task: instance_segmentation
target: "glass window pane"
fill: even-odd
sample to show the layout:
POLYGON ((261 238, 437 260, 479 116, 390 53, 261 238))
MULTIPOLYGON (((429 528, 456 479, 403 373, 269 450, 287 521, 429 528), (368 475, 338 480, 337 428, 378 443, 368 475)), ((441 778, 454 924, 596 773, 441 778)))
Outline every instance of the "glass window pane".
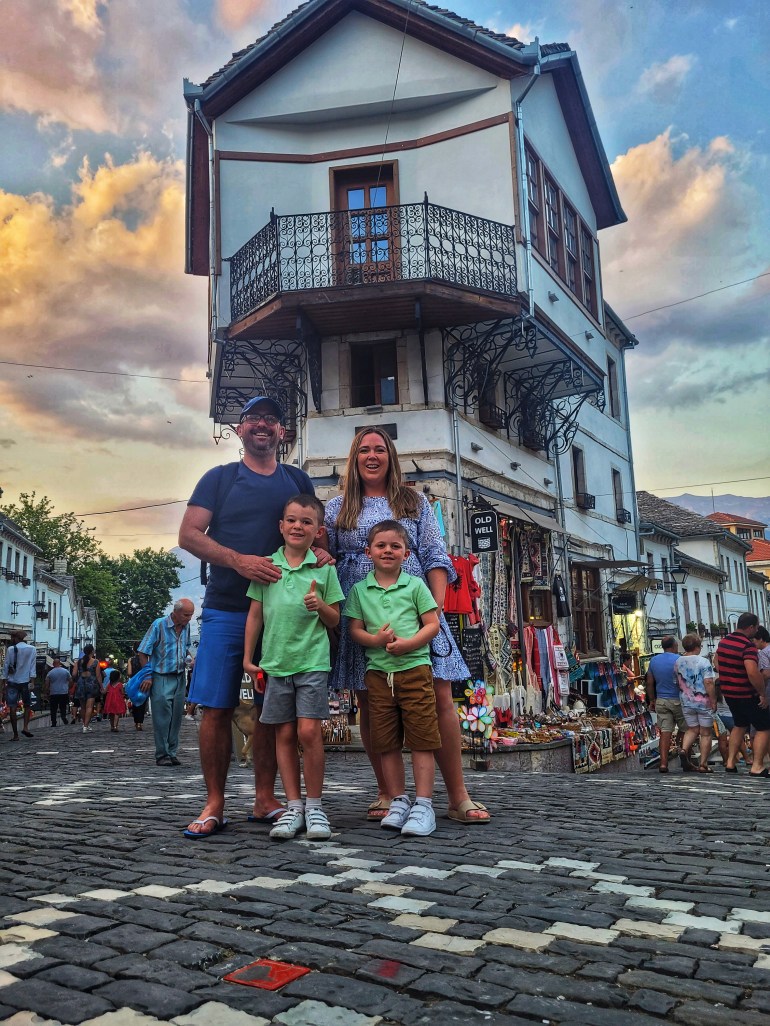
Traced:
POLYGON ((372 233, 375 236, 383 236, 387 235, 388 229, 388 218, 386 214, 376 214, 371 217, 372 233))
POLYGON ((351 247, 351 263, 358 264, 362 264, 366 262, 366 247, 365 243, 353 243, 351 247))
POLYGON ((395 377, 389 376, 380 379, 380 401, 382 405, 395 404, 396 398, 395 377))
POLYGON ((355 239, 366 238, 366 220, 364 216, 352 216, 350 219, 350 229, 351 237, 355 239))
POLYGON ((389 245, 388 241, 378 241, 373 243, 372 252, 372 257, 375 262, 379 262, 388 261, 389 257, 389 245))
POLYGON ((348 205, 348 209, 352 210, 356 209, 364 209, 365 205, 365 190, 362 188, 347 189, 348 205))
POLYGON ((385 184, 369 188, 369 204, 371 208, 385 206, 387 202, 387 192, 385 184))

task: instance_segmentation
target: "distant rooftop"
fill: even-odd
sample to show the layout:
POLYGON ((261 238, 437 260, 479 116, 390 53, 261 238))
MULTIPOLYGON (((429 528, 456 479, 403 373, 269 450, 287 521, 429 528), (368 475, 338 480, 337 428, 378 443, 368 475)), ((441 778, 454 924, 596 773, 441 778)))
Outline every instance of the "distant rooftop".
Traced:
POLYGON ((762 539, 751 539, 751 549, 746 555, 747 562, 759 562, 770 561, 770 542, 762 539))
POLYGON ((697 536, 716 536, 725 533, 723 528, 710 520, 686 509, 645 491, 640 491, 636 493, 640 520, 656 525, 671 533, 684 537, 697 536))
POLYGON ((764 528, 768 526, 767 524, 735 514, 729 514, 721 512, 716 512, 708 514, 706 518, 716 523, 727 526, 744 526, 749 527, 764 528))

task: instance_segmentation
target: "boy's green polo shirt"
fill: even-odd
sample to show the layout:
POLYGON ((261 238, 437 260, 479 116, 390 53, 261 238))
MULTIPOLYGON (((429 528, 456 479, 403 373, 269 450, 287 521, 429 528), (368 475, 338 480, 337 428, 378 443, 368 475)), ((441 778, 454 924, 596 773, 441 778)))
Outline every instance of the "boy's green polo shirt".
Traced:
MULTIPOLYGON (((375 633, 387 622, 398 637, 412 638, 421 627, 421 615, 437 608, 437 603, 423 580, 402 570, 397 582, 386 589, 377 583, 374 571, 370 571, 364 580, 356 583, 345 602, 344 615, 349 618, 362 620, 368 632, 375 633)), ((387 672, 400 671, 431 663, 429 645, 425 644, 409 654, 399 656, 391 655, 383 648, 364 648, 368 668, 387 672)))
POLYGON ((249 598, 262 602, 264 622, 261 667, 272 676, 283 677, 306 672, 330 672, 330 653, 327 629, 316 612, 307 611, 303 597, 309 592, 312 581, 316 580, 316 594, 325 602, 331 605, 345 600, 333 565, 317 567, 315 555, 309 549, 301 565, 291 568, 286 560, 282 547, 270 557, 283 574, 279 580, 268 585, 252 582, 247 591, 249 598))

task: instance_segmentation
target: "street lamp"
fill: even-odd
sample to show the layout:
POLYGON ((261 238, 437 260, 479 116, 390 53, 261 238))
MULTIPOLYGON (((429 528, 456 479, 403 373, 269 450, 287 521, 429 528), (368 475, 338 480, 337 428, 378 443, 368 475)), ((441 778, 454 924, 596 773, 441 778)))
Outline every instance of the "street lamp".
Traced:
POLYGON ((680 566, 670 568, 669 572, 672 580, 675 585, 680 586, 685 583, 689 575, 689 571, 684 567, 680 566))

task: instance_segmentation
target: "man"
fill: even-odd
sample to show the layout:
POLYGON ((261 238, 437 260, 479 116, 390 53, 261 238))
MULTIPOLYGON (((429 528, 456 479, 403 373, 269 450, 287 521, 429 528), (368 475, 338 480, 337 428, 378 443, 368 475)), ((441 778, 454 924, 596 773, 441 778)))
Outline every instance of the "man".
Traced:
POLYGON ((758 666, 758 652, 752 640, 757 634, 759 623, 757 615, 747 612, 740 615, 737 622, 737 629, 719 642, 715 662, 715 668, 719 675, 719 687, 733 717, 734 726, 730 733, 728 757, 724 770, 729 773, 737 773, 735 762, 746 731, 753 726, 755 730, 753 745, 753 762, 748 776, 766 778, 770 773, 763 765, 770 741, 770 712, 765 692, 765 682, 758 666))
MULTIPOLYGON (((193 492, 180 528, 179 545, 211 566, 205 595, 200 640, 188 701, 203 708, 199 737, 201 763, 208 799, 199 819, 190 824, 184 836, 204 839, 224 827, 225 786, 231 758, 231 718, 238 703, 243 670, 245 622, 250 603, 246 593, 250 580, 268 584, 280 578, 281 572, 268 556, 281 546, 279 523, 286 500, 299 493, 314 493, 313 483, 304 471, 278 463, 275 455, 285 433, 283 409, 267 396, 255 396, 243 406, 237 432, 243 448, 242 462, 212 469, 200 481, 193 492)), ((255 721, 252 745, 256 792, 251 821, 269 822, 283 811, 274 794, 276 771, 274 727, 255 721)), ((319 565, 330 561, 329 553, 314 549, 319 565)))
POLYGON ((70 673, 63 667, 59 658, 53 657, 52 668, 46 676, 45 683, 48 689, 51 724, 52 728, 57 726, 57 713, 61 715, 61 720, 64 725, 68 724, 67 713, 69 690, 72 679, 70 673))
POLYGON ((138 647, 140 661, 143 667, 150 661, 152 673, 142 685, 142 691, 150 691, 151 711, 154 731, 156 766, 177 766, 181 763, 177 756, 180 730, 184 710, 186 657, 190 644, 190 621, 194 613, 194 604, 190 599, 184 598, 175 602, 171 615, 156 619, 138 647))
POLYGON ((34 736, 28 729, 31 712, 30 681, 34 679, 36 670, 36 648, 25 642, 26 631, 22 629, 15 629, 10 632, 10 645, 7 651, 2 673, 2 682, 4 697, 9 709, 9 718, 14 742, 19 740, 17 725, 17 706, 20 699, 23 703, 23 728, 21 732, 27 739, 34 736))
MULTIPOLYGON (((675 725, 683 739, 687 728, 681 704, 679 688, 674 671, 674 667, 679 657, 677 639, 672 636, 666 636, 661 640, 662 652, 651 658, 646 675, 646 684, 649 708, 656 713, 660 737, 659 745, 660 759, 659 773, 665 774, 669 772, 668 765, 669 754, 675 725)), ((686 754, 682 752, 680 759, 683 771, 688 772, 696 770, 686 754)))

